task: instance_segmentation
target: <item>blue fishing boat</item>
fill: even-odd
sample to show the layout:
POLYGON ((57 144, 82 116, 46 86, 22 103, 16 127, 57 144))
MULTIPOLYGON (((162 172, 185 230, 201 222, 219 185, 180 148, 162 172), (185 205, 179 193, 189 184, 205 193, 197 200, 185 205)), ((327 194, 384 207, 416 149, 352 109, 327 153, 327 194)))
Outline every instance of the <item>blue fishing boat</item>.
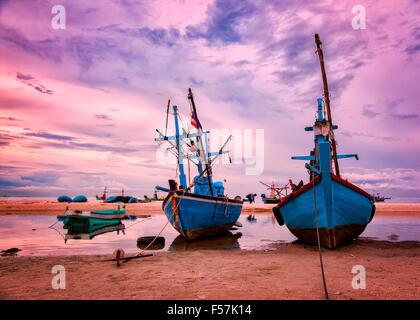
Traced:
POLYGON ((169 189, 157 186, 157 190, 169 192, 163 202, 162 207, 165 214, 174 228, 187 240, 192 240, 224 232, 233 226, 237 221, 241 213, 243 202, 239 196, 232 199, 225 195, 223 182, 213 182, 212 166, 220 155, 228 152, 225 148, 232 137, 231 134, 218 152, 209 152, 207 135, 211 132, 203 130, 199 121, 195 104, 191 89, 189 89, 188 98, 191 108, 192 119, 191 124, 196 130, 192 134, 188 128, 183 128, 182 134, 180 131, 178 106, 173 105, 176 136, 167 136, 168 115, 170 107, 170 100, 168 101, 165 134, 157 130, 159 136, 154 141, 163 141, 171 144, 169 149, 177 158, 177 170, 179 174, 179 184, 174 180, 169 180, 169 189), (191 183, 190 172, 190 162, 197 167, 198 173, 191 183), (184 160, 188 161, 188 179, 190 183, 187 186, 187 177, 184 170, 184 160))
POLYGON ((318 113, 314 126, 305 128, 305 131, 314 131, 315 140, 315 147, 308 156, 291 157, 296 160, 310 160, 305 165, 309 172, 310 180, 306 185, 302 183, 296 188, 275 207, 273 208, 273 212, 280 226, 285 224, 292 233, 302 241, 315 244, 319 241, 324 247, 333 248, 357 238, 364 230, 366 226, 372 219, 375 212, 374 199, 370 194, 344 179, 340 175, 338 159, 354 157, 358 160, 357 154, 337 155, 336 144, 333 131, 339 127, 332 124, 329 96, 320 38, 315 34, 315 40, 320 61, 323 80, 325 105, 323 105, 322 99, 318 99, 318 113), (335 172, 331 169, 334 162, 335 172), (328 113, 324 120, 324 111, 328 113))

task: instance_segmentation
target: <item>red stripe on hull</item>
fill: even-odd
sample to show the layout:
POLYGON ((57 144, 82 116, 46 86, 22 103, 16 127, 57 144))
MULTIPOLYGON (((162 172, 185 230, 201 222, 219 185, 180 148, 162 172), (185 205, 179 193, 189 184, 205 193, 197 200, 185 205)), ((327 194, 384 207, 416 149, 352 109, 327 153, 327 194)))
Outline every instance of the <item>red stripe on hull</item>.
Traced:
MULTIPOLYGON (((283 199, 276 207, 280 208, 282 206, 291 200, 295 198, 308 189, 313 186, 314 181, 311 181, 309 182, 298 190, 292 193, 283 199)), ((315 182, 315 184, 322 180, 322 174, 314 178, 315 182)))
MULTIPOLYGON (((373 201, 373 197, 369 194, 360 188, 341 178, 340 178, 333 174, 331 174, 332 179, 337 182, 355 191, 368 198, 368 199, 373 201)), ((304 192, 308 189, 312 187, 314 182, 310 181, 305 185, 298 190, 294 192, 287 197, 282 200, 276 207, 280 208, 281 207, 285 204, 291 200, 295 198, 304 192)), ((315 178, 315 184, 322 180, 322 174, 321 174, 316 177, 315 178)))

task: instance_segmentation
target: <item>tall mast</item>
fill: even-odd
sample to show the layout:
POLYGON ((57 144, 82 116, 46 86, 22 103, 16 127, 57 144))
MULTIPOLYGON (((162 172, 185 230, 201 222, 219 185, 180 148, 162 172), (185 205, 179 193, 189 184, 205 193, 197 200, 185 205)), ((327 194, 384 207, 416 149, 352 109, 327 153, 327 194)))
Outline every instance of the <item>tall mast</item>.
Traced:
MULTIPOLYGON (((320 39, 318 34, 315 34, 315 42, 317 46, 317 52, 319 57, 322 76, 323 82, 324 94, 327 111, 328 121, 329 121, 331 130, 332 130, 332 121, 330 105, 329 93, 326 73, 325 70, 323 52, 321 46, 322 43, 320 39)), ((339 178, 340 176, 339 167, 338 163, 336 146, 336 142, 334 137, 333 134, 330 138, 332 146, 333 155, 336 174, 339 178)))
POLYGON ((173 107, 174 113, 175 124, 176 134, 176 139, 177 155, 179 171, 179 175, 180 185, 185 189, 187 188, 186 177, 184 170, 183 161, 181 157, 182 156, 181 145, 179 130, 178 117, 178 107, 174 105, 173 107))
POLYGON ((199 149, 201 161, 205 163, 205 168, 208 182, 208 186, 212 197, 214 196, 212 186, 210 174, 210 169, 209 164, 207 158, 207 151, 204 147, 202 140, 202 130, 200 127, 200 123, 198 119, 196 108, 192 92, 190 88, 189 87, 188 99, 191 101, 192 111, 194 115, 195 119, 197 123, 197 139, 199 143, 198 147, 199 149))

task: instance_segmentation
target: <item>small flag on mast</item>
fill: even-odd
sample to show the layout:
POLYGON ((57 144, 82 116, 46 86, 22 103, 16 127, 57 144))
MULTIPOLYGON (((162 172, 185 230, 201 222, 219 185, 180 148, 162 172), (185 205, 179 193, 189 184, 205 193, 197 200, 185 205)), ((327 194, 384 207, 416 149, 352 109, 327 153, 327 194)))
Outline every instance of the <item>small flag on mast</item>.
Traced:
POLYGON ((191 125, 195 127, 195 128, 199 128, 202 129, 202 127, 198 119, 196 119, 194 112, 192 112, 191 117, 191 125))

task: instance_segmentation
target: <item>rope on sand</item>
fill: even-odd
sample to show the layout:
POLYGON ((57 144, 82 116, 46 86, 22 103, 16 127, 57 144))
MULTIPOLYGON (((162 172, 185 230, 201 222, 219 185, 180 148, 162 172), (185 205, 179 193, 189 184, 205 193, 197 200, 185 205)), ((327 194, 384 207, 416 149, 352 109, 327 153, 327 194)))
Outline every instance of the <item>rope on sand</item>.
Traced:
POLYGON ((140 220, 132 224, 126 228, 124 229, 126 230, 141 222, 151 219, 151 217, 146 217, 148 218, 144 218, 143 220, 140 220))
MULTIPOLYGON (((179 206, 179 205, 182 200, 182 197, 181 199, 177 204, 177 205, 173 211, 172 215, 169 217, 167 222, 166 223, 159 232, 149 244, 141 251, 134 256, 133 257, 121 258, 122 262, 124 262, 128 261, 134 257, 139 257, 143 256, 143 253, 151 246, 164 230, 167 226, 174 215, 179 206)), ((119 265, 119 261, 117 261, 117 265, 119 265)), ((118 257, 117 260, 119 260, 118 257)))
POLYGON ((328 292, 326 283, 324 270, 323 265, 322 255, 320 241, 319 229, 318 222, 317 209, 316 200, 315 183, 315 179, 313 179, 314 200, 315 209, 316 225, 317 238, 318 246, 318 250, 319 254, 320 262, 321 269, 323 282, 325 297, 326 300, 329 300, 328 292))

